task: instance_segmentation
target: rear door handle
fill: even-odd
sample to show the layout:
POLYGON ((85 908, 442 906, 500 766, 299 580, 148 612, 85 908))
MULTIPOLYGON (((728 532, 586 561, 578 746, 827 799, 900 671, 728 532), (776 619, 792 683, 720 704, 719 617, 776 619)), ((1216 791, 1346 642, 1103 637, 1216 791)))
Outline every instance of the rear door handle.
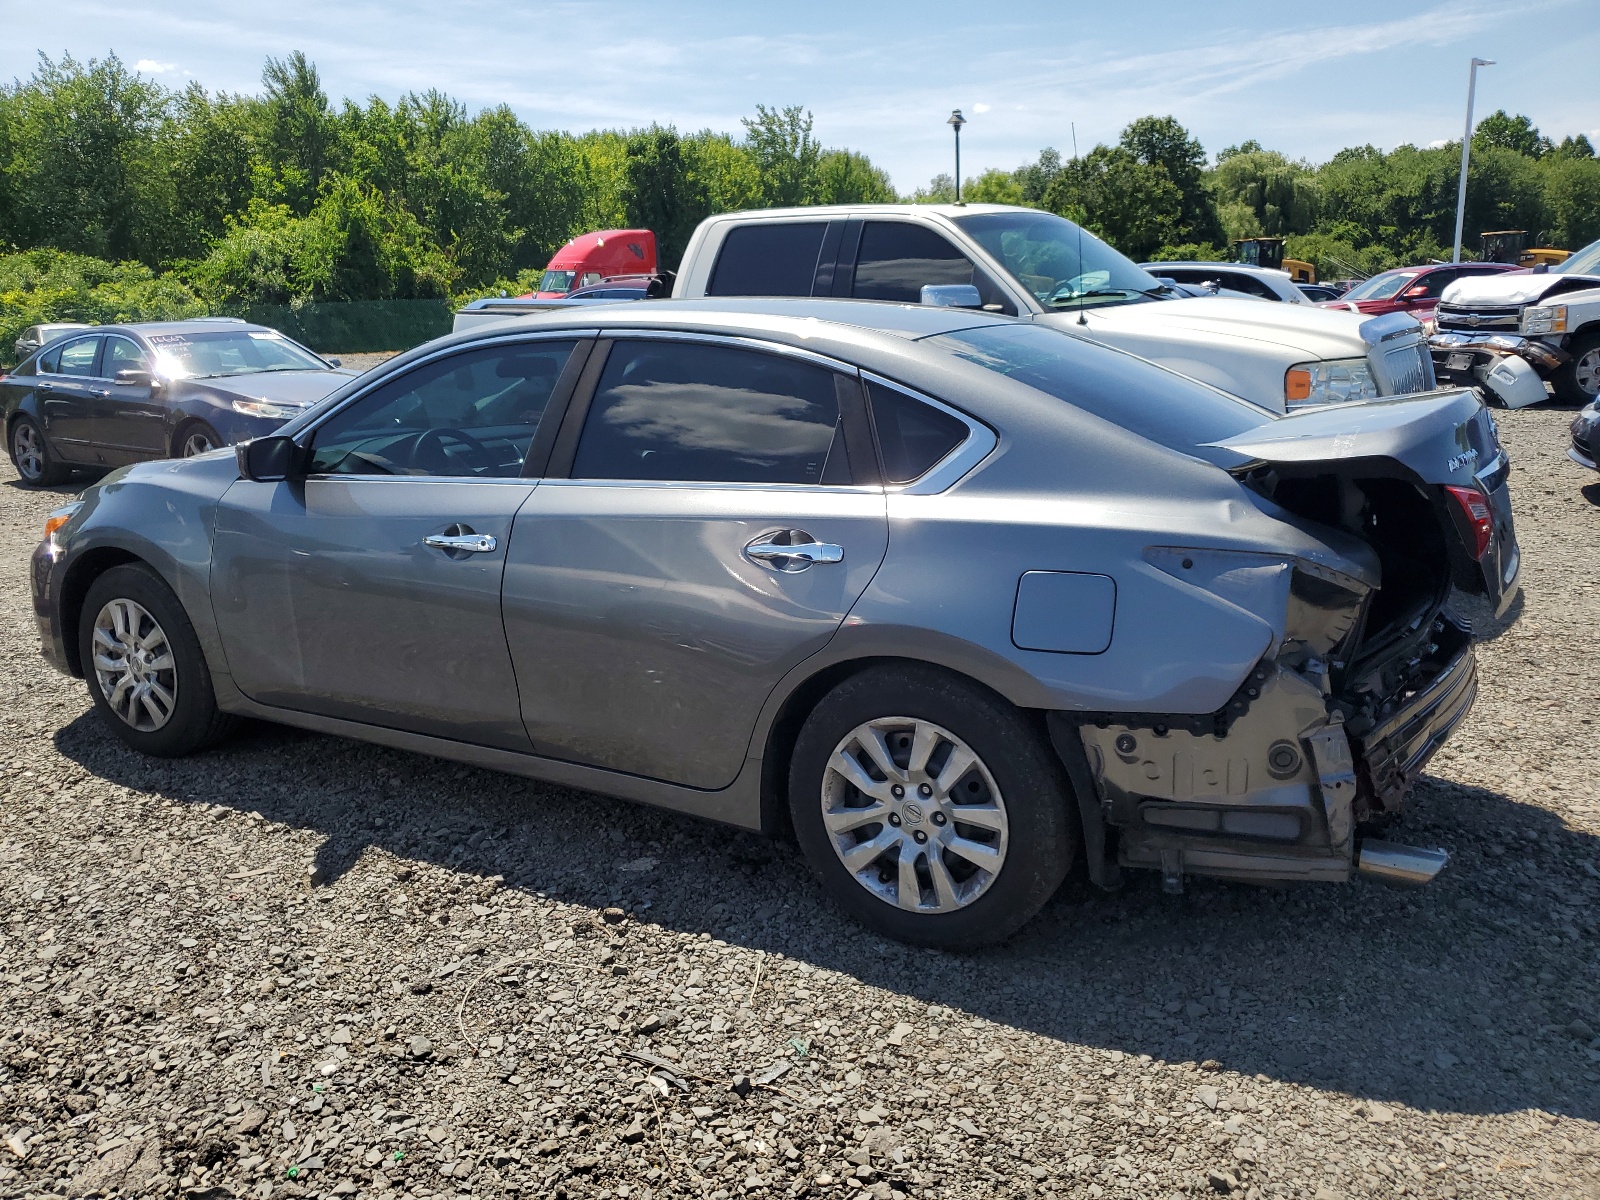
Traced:
POLYGON ((453 552, 488 553, 497 550, 497 540, 493 535, 470 533, 428 535, 423 540, 424 546, 453 552))
POLYGON ((746 546, 744 552, 747 557, 758 564, 784 573, 797 573, 817 564, 831 564, 843 562, 843 548, 839 545, 817 542, 804 530, 786 530, 762 536, 746 546))
POLYGON ((101 398, 109 398, 112 392, 108 389, 90 388, 89 391, 90 395, 101 398))

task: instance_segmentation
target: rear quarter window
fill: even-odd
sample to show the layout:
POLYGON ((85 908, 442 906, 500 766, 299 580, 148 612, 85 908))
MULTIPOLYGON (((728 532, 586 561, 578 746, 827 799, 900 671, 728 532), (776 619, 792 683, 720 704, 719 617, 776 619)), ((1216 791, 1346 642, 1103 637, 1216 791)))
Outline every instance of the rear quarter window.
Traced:
POLYGON ((910 483, 924 475, 962 443, 970 433, 967 425, 958 419, 895 389, 870 381, 868 387, 871 411, 882 459, 885 483, 900 485, 910 483))
POLYGON ((811 296, 821 248, 827 225, 824 221, 737 225, 725 236, 706 293, 716 296, 783 296, 806 297, 811 296))

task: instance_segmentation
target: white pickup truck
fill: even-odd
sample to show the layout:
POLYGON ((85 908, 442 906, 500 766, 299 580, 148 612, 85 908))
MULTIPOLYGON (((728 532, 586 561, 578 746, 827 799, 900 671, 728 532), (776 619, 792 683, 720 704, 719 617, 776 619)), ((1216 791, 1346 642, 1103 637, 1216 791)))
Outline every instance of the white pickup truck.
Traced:
POLYGON ((868 205, 753 211, 714 216, 701 223, 683 254, 673 298, 748 296, 831 296, 908 303, 951 303, 1014 315, 1112 345, 1277 411, 1434 389, 1434 369, 1421 324, 1403 313, 1375 317, 1298 305, 1216 297, 1182 297, 1108 245, 1058 215, 1031 209, 974 204, 970 205, 868 205))
POLYGON ((1435 314, 1436 331, 1431 340, 1438 375, 1463 383, 1475 382, 1491 370, 1512 368, 1538 385, 1532 392, 1538 401, 1545 398, 1542 380, 1549 380, 1558 398, 1568 403, 1588 404, 1600 397, 1600 241, 1596 241, 1545 272, 1516 272, 1468 276, 1445 288, 1435 314))

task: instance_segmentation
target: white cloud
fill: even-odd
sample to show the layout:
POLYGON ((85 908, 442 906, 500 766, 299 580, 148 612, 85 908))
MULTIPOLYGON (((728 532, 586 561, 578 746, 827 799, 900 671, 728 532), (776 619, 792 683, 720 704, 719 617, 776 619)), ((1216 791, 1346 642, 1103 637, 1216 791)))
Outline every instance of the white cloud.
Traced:
POLYGON ((161 62, 151 59, 140 59, 135 64, 135 70, 142 73, 156 75, 173 72, 178 69, 175 64, 161 62))
POLYGON ((984 103, 978 103, 973 106, 973 112, 980 114, 991 111, 991 106, 984 103))

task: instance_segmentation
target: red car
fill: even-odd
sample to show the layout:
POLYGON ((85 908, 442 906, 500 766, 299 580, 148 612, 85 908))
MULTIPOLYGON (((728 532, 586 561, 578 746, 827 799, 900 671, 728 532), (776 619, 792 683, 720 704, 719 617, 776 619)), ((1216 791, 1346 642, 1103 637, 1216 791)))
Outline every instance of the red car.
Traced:
POLYGON ((1330 309, 1347 309, 1373 315, 1405 311, 1421 322, 1432 318, 1441 294, 1452 283, 1465 276, 1524 270, 1513 265, 1497 263, 1460 263, 1416 266, 1395 269, 1375 275, 1353 287, 1337 300, 1320 303, 1319 307, 1330 309))

